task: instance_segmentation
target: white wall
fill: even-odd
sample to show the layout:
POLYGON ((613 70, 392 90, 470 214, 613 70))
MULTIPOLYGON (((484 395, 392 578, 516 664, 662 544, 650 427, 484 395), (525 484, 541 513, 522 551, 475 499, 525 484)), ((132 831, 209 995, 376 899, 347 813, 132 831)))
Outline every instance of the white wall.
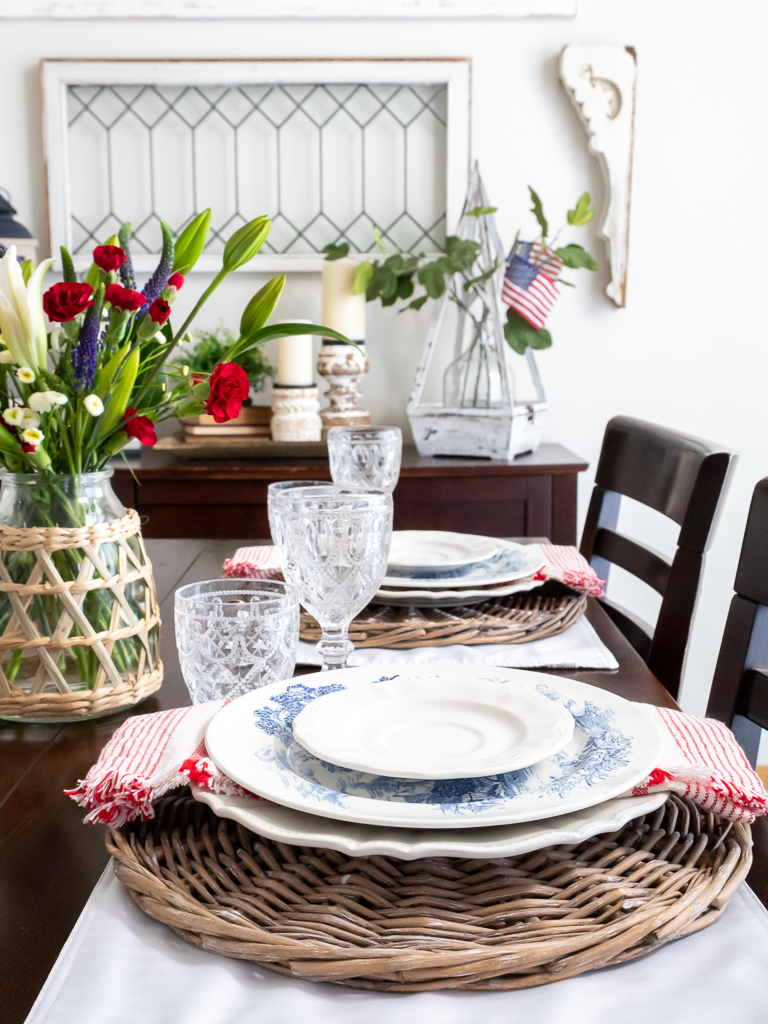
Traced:
MULTIPOLYGON (((637 46, 639 69, 627 309, 618 311, 603 295, 606 275, 581 272, 578 291, 565 293, 550 319, 555 346, 539 359, 551 406, 548 436, 586 457, 594 468, 606 419, 623 412, 720 441, 740 453, 740 461, 704 581, 683 697, 686 709, 702 712, 727 608, 752 486, 768 472, 766 387, 768 354, 764 292, 766 97, 764 49, 768 11, 760 0, 727 5, 717 0, 579 0, 579 16, 569 20, 377 22, 1 22, 0 184, 10 189, 21 218, 44 240, 46 236, 38 64, 45 57, 468 56, 473 60, 473 152, 480 160, 491 198, 500 207, 499 224, 505 239, 534 230, 526 199, 528 182, 540 191, 553 221, 587 188, 599 202, 602 190, 596 163, 586 152, 584 133, 556 77, 557 54, 569 42, 613 42, 637 46)), ((375 420, 403 423, 405 404, 426 321, 426 313, 409 317, 369 306, 369 346, 373 368, 366 392, 375 420)), ((199 323, 235 325, 244 302, 261 281, 248 273, 225 285, 199 323)), ((288 285, 279 315, 316 318, 320 315, 319 279, 299 274, 288 285)), ((648 522, 657 547, 670 549, 675 533, 632 511, 624 518, 630 529, 648 522)), ((584 514, 592 480, 587 472, 580 485, 580 514, 584 514)))

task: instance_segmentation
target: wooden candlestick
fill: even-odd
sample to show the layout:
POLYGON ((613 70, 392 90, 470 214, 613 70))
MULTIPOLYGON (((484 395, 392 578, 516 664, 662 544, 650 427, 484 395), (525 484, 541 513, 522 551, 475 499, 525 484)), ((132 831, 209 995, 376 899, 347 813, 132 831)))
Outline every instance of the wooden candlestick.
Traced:
POLYGON ((344 426, 355 427, 368 425, 371 421, 370 413, 361 405, 361 396, 358 386, 358 378, 369 371, 369 362, 360 341, 360 350, 344 343, 334 343, 325 339, 319 354, 317 368, 318 373, 328 381, 329 388, 326 394, 329 404, 320 414, 322 422, 322 438, 326 440, 329 428, 336 426, 344 426))
POLYGON ((317 386, 305 387, 288 387, 277 385, 273 385, 271 430, 273 441, 320 441, 323 424, 319 415, 319 394, 317 386))

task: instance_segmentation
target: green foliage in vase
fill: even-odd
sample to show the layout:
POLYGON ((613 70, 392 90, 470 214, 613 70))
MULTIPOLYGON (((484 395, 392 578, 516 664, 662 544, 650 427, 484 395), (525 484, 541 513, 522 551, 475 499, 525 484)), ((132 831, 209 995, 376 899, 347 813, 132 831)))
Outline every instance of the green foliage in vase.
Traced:
MULTIPOLYGON (((402 302, 399 312, 421 309, 429 299, 439 299, 445 294, 475 321, 480 322, 471 311, 472 304, 478 299, 483 303, 482 321, 488 316, 485 286, 496 274, 502 264, 481 265, 482 246, 480 242, 448 235, 444 254, 430 259, 426 254, 402 252, 387 254, 379 229, 373 226, 374 239, 384 258, 368 259, 358 262, 352 294, 365 294, 367 302, 379 300, 386 307, 402 302), (419 285, 424 293, 413 297, 419 285)), ((582 246, 573 243, 554 249, 555 242, 565 227, 585 227, 594 217, 589 193, 582 194, 573 208, 567 212, 565 225, 557 231, 552 241, 548 243, 549 226, 539 194, 529 186, 531 209, 539 228, 539 243, 547 252, 560 257, 565 268, 597 270, 599 265, 582 246)), ((543 349, 552 346, 552 337, 545 328, 537 329, 513 309, 508 309, 504 326, 505 338, 514 351, 524 355, 526 348, 543 349)), ((323 250, 328 261, 348 257, 351 248, 347 242, 330 243, 323 250)), ((498 208, 491 206, 477 206, 464 212, 464 216, 480 220, 496 212, 498 208)), ((555 283, 573 287, 572 283, 558 276, 555 283)))

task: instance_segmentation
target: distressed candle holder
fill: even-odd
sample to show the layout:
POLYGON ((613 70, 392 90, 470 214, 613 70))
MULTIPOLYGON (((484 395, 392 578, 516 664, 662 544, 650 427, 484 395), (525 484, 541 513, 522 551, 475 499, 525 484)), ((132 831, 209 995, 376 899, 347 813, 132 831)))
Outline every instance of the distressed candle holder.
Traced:
POLYGON ((316 385, 294 387, 290 386, 273 385, 271 429, 273 441, 297 442, 320 441, 323 425, 319 413, 319 391, 316 385))
POLYGON ((322 422, 322 439, 326 441, 329 429, 336 426, 357 427, 369 425, 371 421, 370 413, 361 405, 362 398, 358 385, 358 379, 369 371, 369 363, 363 347, 363 342, 357 342, 359 349, 344 343, 337 343, 324 339, 318 358, 317 371, 330 384, 326 394, 329 404, 320 414, 322 422))

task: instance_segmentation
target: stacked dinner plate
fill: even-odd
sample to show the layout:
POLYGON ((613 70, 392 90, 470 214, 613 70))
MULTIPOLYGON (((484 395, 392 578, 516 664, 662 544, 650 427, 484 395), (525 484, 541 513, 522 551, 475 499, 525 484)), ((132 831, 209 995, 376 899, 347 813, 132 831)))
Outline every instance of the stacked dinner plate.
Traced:
POLYGON ((434 664, 386 674, 369 667, 305 676, 255 690, 225 706, 212 720, 205 735, 208 752, 221 771, 260 798, 219 796, 193 787, 194 795, 218 812, 273 840, 295 845, 324 847, 355 855, 387 855, 409 859, 432 855, 483 858, 521 854, 553 844, 575 843, 596 834, 617 829, 631 819, 661 806, 666 795, 626 796, 658 765, 661 743, 658 726, 643 708, 618 696, 575 681, 528 671, 434 664))
POLYGON ((531 589, 542 582, 535 578, 544 565, 539 545, 522 545, 490 537, 437 531, 402 531, 393 533, 387 572, 373 603, 396 605, 418 605, 424 607, 443 607, 477 603, 531 589))

